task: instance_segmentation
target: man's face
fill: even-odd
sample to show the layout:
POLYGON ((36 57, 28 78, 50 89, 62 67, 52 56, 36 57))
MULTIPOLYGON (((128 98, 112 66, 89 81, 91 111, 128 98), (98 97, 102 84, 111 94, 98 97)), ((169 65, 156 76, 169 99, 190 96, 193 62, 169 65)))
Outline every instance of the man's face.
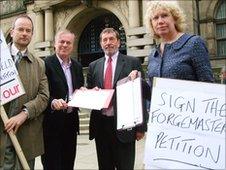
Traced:
POLYGON ((120 39, 119 41, 116 37, 116 34, 114 33, 104 33, 102 36, 100 43, 101 46, 104 52, 107 56, 111 56, 113 55, 117 52, 120 45, 120 39))
POLYGON ((63 33, 61 34, 56 38, 55 43, 55 51, 58 56, 63 60, 68 59, 73 51, 74 43, 74 35, 69 33, 63 33))
POLYGON ((28 48, 27 47, 31 40, 33 32, 32 31, 32 24, 30 20, 26 18, 18 18, 15 23, 13 28, 10 33, 14 43, 18 49, 22 50, 26 48, 28 48))

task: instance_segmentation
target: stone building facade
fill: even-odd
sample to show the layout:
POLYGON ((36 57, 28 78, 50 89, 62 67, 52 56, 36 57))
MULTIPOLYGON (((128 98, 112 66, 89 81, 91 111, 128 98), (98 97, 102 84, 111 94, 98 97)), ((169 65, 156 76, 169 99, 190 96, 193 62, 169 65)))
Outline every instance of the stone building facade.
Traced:
MULTIPOLYGON (((46 57, 54 52, 53 43, 55 33, 60 29, 67 28, 76 34, 76 41, 74 55, 82 64, 86 68, 90 62, 100 57, 102 53, 99 44, 99 32, 105 27, 114 27, 119 30, 122 44, 120 50, 124 53, 140 58, 144 65, 146 64, 148 55, 151 48, 153 48, 155 42, 149 35, 144 25, 144 18, 148 0, 20 0, 16 1, 12 0, 4 0, 0 2, 1 13, 0 17, 1 28, 7 40, 10 41, 10 37, 9 33, 13 19, 19 14, 26 13, 32 18, 35 26, 34 34, 31 45, 29 47, 32 52, 39 57, 46 57)), ((210 54, 212 67, 216 74, 216 79, 219 79, 218 74, 222 66, 224 66, 226 62, 226 0, 193 0, 189 1, 185 0, 177 0, 184 10, 187 17, 187 32, 191 33, 200 34, 206 41, 210 54)))

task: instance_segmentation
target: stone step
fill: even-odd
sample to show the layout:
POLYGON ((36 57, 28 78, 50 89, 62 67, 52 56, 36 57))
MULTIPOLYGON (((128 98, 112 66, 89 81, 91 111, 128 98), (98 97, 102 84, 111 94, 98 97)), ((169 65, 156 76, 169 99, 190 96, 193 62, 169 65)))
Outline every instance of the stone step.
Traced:
POLYGON ((90 118, 88 117, 84 118, 80 118, 79 121, 80 119, 80 124, 89 124, 89 122, 90 118))
POLYGON ((80 130, 88 130, 89 128, 89 124, 80 124, 80 130))
POLYGON ((80 127, 80 134, 83 135, 88 135, 89 133, 89 126, 90 114, 90 110, 86 109, 81 109, 79 113, 80 127))
POLYGON ((89 134, 89 130, 80 130, 80 135, 88 135, 89 134))
POLYGON ((90 116, 90 114, 86 112, 79 112, 79 118, 89 118, 90 116))

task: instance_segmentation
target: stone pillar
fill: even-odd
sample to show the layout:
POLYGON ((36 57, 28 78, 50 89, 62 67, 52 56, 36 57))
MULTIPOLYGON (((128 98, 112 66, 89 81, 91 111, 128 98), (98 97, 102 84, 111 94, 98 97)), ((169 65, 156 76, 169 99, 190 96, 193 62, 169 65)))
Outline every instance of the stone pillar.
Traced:
POLYGON ((130 0, 129 2, 128 0, 129 6, 129 26, 132 28, 141 26, 140 25, 139 10, 139 1, 137 0, 130 0))
POLYGON ((210 22, 206 24, 206 28, 207 32, 206 37, 207 42, 210 55, 213 56, 217 54, 217 50, 216 46, 217 48, 215 37, 214 27, 214 23, 212 22, 210 22))
POLYGON ((38 11, 36 12, 35 27, 35 42, 43 42, 44 40, 44 22, 43 13, 42 11, 38 11))
MULTIPOLYGON (((139 27, 140 25, 139 7, 139 1, 137 0, 130 0, 128 1, 129 7, 129 27, 132 28, 139 27)), ((133 35, 129 37, 131 38, 129 39, 135 39, 138 37, 134 35, 133 35)), ((137 47, 131 47, 131 49, 137 49, 137 47)))
POLYGON ((143 23, 142 23, 145 27, 145 21, 146 11, 148 6, 148 2, 150 2, 146 0, 142 0, 142 8, 143 14, 142 12, 143 18, 143 23))
POLYGON ((53 41, 53 15, 52 10, 53 9, 49 8, 45 10, 45 41, 53 41))

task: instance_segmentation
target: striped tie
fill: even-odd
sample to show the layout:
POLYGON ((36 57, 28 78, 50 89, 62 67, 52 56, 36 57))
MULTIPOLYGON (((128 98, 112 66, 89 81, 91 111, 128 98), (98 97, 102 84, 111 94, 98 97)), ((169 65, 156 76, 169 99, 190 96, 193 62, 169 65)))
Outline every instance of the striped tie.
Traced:
POLYGON ((22 58, 22 53, 19 51, 16 56, 14 60, 16 67, 18 68, 19 63, 22 58))

